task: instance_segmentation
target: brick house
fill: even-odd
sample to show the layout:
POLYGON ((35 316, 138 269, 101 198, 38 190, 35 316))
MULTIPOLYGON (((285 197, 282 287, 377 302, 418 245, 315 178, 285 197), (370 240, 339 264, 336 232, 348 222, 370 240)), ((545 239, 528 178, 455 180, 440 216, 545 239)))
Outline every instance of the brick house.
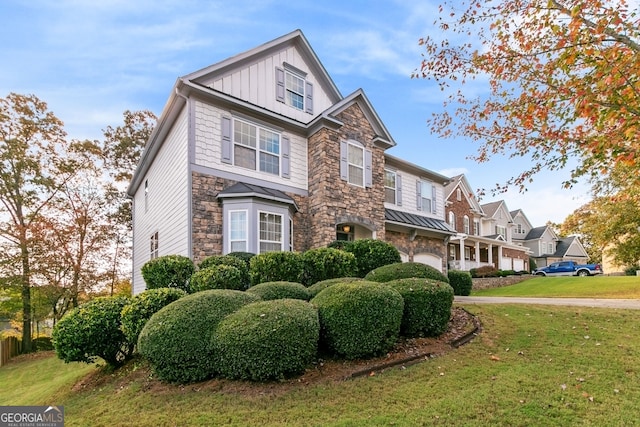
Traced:
POLYGON ((448 260, 449 268, 464 271, 484 266, 491 266, 504 270, 513 270, 518 271, 529 270, 529 258, 531 250, 515 239, 520 233, 522 227, 518 225, 525 217, 521 211, 516 211, 522 215, 514 217, 503 200, 480 205, 468 181, 464 175, 459 175, 452 178, 445 188, 446 221, 450 227, 456 231, 455 235, 451 237, 448 247, 448 260))
POLYGON ((241 251, 256 253, 283 250, 301 251, 324 246, 337 239, 375 238, 388 241, 399 249, 403 260, 424 262, 446 272, 448 240, 457 233, 445 222, 445 187, 450 178, 389 155, 385 151, 396 144, 363 91, 359 89, 347 96, 342 96, 301 31, 297 30, 248 51, 177 79, 146 147, 127 192, 133 201, 133 290, 137 294, 146 287, 139 271, 145 262, 158 256, 176 254, 190 256, 196 263, 210 255, 241 251))

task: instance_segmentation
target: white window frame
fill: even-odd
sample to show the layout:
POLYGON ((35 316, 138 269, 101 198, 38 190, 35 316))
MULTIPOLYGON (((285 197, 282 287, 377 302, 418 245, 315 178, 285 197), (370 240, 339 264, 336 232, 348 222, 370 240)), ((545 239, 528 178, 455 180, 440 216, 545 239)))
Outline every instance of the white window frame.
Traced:
POLYGON ((347 141, 347 171, 348 183, 361 187, 365 187, 365 150, 363 146, 347 141), (360 158, 361 164, 353 163, 351 155, 352 150, 357 150, 360 154, 360 158), (352 169, 358 169, 361 171, 359 183, 355 178, 352 173, 352 169))
POLYGON ((463 218, 463 223, 464 233, 468 235, 470 234, 470 220, 468 216, 466 214, 463 218))
POLYGON ((397 204, 397 175, 396 171, 385 168, 384 188, 385 190, 385 202, 388 203, 397 204), (393 175, 393 186, 389 186, 387 180, 387 174, 393 175), (393 192, 393 201, 387 200, 387 192, 393 192))
POLYGON ((248 220, 249 214, 248 210, 230 210, 228 214, 228 231, 229 235, 228 244, 228 252, 237 252, 240 250, 233 250, 234 243, 244 242, 244 248, 241 252, 247 252, 249 244, 249 235, 248 220), (232 228, 234 223, 234 214, 238 214, 243 212, 244 216, 244 238, 238 239, 233 239, 233 232, 232 228))
POLYGON ((455 214, 453 211, 449 211, 448 216, 448 222, 449 226, 454 230, 458 230, 456 228, 456 221, 455 214))
POLYGON ((420 179, 420 198, 419 205, 418 209, 425 212, 432 213, 436 213, 436 204, 435 185, 431 181, 420 179))
POLYGON ((237 118, 233 118, 233 126, 231 134, 233 153, 233 164, 236 166, 276 176, 280 176, 282 172, 282 135, 278 132, 272 129, 244 120, 237 118), (236 131, 238 124, 245 125, 255 129, 255 139, 252 146, 236 140, 236 131), (255 160, 252 167, 245 165, 238 164, 236 157, 236 148, 240 148, 248 150, 253 150, 255 153, 255 160), (263 169, 261 160, 262 156, 271 156, 277 159, 277 174, 265 168, 263 169), (267 146, 271 141, 266 139, 268 133, 277 136, 277 142, 276 151, 268 149, 267 146))
POLYGON ((456 197, 457 201, 461 201, 462 200, 461 189, 459 188, 457 188, 456 193, 456 197))
POLYGON ((548 251, 547 253, 549 254, 553 254, 555 252, 554 249, 553 242, 549 242, 547 247, 548 251))
POLYGON ((159 233, 160 232, 156 231, 150 236, 150 260, 152 260, 156 258, 158 258, 159 254, 159 233))
POLYGON ((305 90, 306 82, 305 78, 297 74, 285 69, 285 94, 286 104, 301 111, 305 111, 305 90), (294 87, 294 83, 299 83, 300 89, 294 87), (300 98, 299 106, 297 101, 293 97, 300 98))
POLYGON ((464 259, 467 260, 471 260, 471 249, 469 246, 465 246, 464 249, 464 259))
POLYGON ((506 227, 501 225, 496 225, 496 234, 501 236, 506 239, 506 227))
POLYGON ((272 252, 270 251, 262 251, 261 247, 262 243, 271 244, 276 243, 280 245, 280 248, 274 251, 284 251, 284 235, 285 233, 283 228, 284 226, 284 216, 281 214, 262 210, 258 210, 257 221, 258 221, 257 228, 257 253, 272 252), (262 215, 266 215, 270 216, 279 217, 280 221, 279 240, 274 240, 262 239, 262 229, 261 227, 262 223, 261 219, 262 215))

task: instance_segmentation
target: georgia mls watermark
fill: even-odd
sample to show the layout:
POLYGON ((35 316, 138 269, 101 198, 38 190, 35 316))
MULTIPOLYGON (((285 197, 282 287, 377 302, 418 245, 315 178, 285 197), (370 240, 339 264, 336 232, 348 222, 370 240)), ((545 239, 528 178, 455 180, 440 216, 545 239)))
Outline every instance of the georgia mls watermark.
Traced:
POLYGON ((0 406, 0 427, 64 427, 64 406, 0 406))

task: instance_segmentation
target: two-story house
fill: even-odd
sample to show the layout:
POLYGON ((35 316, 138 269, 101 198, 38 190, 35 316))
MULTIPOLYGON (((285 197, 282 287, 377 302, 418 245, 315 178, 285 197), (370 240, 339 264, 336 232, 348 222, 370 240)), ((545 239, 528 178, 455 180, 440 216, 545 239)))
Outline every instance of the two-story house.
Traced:
POLYGON ((519 229, 504 201, 498 201, 480 205, 468 181, 463 174, 452 178, 445 188, 446 200, 446 219, 450 227, 457 231, 456 235, 451 238, 448 247, 448 262, 450 268, 458 270, 467 270, 484 266, 491 266, 504 270, 524 271, 529 269, 529 260, 530 250, 514 240, 514 233, 518 233, 519 229))
POLYGON ((448 240, 455 233, 444 220, 444 187, 448 178, 387 154, 386 150, 396 144, 363 91, 357 90, 346 97, 341 94, 301 31, 297 30, 253 49, 177 79, 127 190, 133 201, 133 293, 144 291, 140 268, 149 260, 162 255, 177 254, 188 256, 197 262, 210 255, 234 252, 300 251, 324 246, 337 239, 377 238, 389 241, 399 249, 404 259, 424 262, 446 270, 448 240))
POLYGON ((563 238, 558 237, 550 226, 547 225, 543 226, 530 228, 524 237, 520 237, 519 239, 523 245, 531 250, 531 257, 535 260, 537 267, 543 267, 557 261, 574 261, 578 263, 586 263, 588 259, 588 255, 578 236, 571 236, 563 238))

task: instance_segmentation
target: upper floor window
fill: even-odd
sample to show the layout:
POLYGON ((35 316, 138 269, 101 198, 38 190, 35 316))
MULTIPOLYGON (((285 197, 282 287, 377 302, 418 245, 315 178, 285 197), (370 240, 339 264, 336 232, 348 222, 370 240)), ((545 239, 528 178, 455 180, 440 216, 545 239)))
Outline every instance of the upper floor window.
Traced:
POLYGON ((396 204, 396 172, 391 170, 385 169, 385 177, 384 181, 385 193, 385 202, 389 203, 396 204))
POLYGON ((364 150, 363 148, 350 143, 348 145, 348 155, 347 159, 348 163, 348 182, 356 185, 363 186, 364 174, 364 150))
POLYGON ((548 248, 547 252, 548 254, 552 254, 556 251, 554 251, 554 246, 552 242, 550 243, 548 243, 548 248))
POLYGON ((423 211, 432 213, 436 213, 436 187, 431 182, 427 181, 419 180, 417 183, 417 209, 423 211))
POLYGON ((267 129, 236 119, 235 118, 233 135, 234 151, 233 157, 235 165, 249 169, 257 170, 276 175, 280 175, 280 135, 267 129))
POLYGON ((480 234, 480 222, 478 220, 474 220, 474 235, 479 236, 480 234))
POLYGON ((496 225, 496 234, 503 237, 504 238, 506 238, 506 227, 498 225, 496 225))
POLYGON ((462 199, 461 193, 461 189, 459 188, 457 188, 456 191, 456 197, 457 201, 461 201, 462 199))
POLYGON ((463 218, 463 221, 464 233, 469 234, 470 234, 470 222, 469 217, 465 215, 463 218))
POLYGON ((296 109, 312 114, 313 112, 313 84, 306 80, 306 74, 305 72, 285 63, 284 68, 276 67, 276 99, 296 109))
POLYGON ((340 177, 351 184, 363 187, 372 187, 372 151, 364 149, 364 146, 354 141, 341 141, 340 150, 340 177))
POLYGON ((450 211, 448 215, 448 223, 452 229, 456 230, 456 221, 454 212, 450 211))

